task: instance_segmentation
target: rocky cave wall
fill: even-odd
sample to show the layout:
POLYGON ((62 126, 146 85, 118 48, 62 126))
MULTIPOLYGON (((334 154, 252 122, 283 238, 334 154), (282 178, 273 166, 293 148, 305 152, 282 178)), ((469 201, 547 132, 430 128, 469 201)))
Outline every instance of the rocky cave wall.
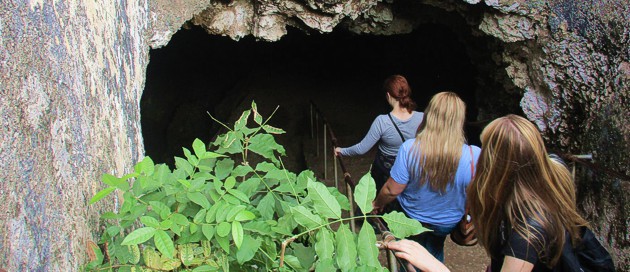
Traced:
MULTIPOLYGON (((488 47, 489 55, 470 56, 482 72, 492 62, 505 70, 490 71, 477 93, 483 119, 506 113, 494 106, 519 100, 524 113, 540 127, 552 147, 574 154, 592 153, 597 164, 629 176, 630 126, 630 62, 630 2, 618 0, 571 1, 423 0, 379 1, 373 0, 322 0, 282 1, 260 0, 172 1, 168 0, 115 2, 38 0, 14 0, 0 2, 0 92, 1 131, 0 156, 0 200, 7 207, 0 215, 0 267, 9 270, 75 270, 85 262, 88 245, 99 234, 97 212, 116 205, 117 199, 91 207, 86 202, 102 187, 98 178, 104 173, 123 174, 144 154, 140 130, 139 103, 150 49, 166 45, 171 36, 187 21, 203 26, 209 33, 239 38, 249 35, 274 42, 286 34, 286 25, 309 31, 331 32, 338 25, 359 33, 382 35, 408 32, 418 23, 441 18, 403 13, 405 6, 437 9, 461 16, 468 27, 461 27, 463 40, 474 44, 476 37, 486 36, 497 40, 488 47)), ((579 202, 600 237, 608 244, 620 270, 629 270, 629 223, 628 181, 589 171, 580 181, 579 202)))
POLYGON ((144 154, 140 130, 138 102, 142 93, 148 50, 146 38, 148 10, 142 0, 122 4, 116 1, 43 1, 1 1, 0 6, 0 134, 2 138, 0 142, 0 202, 4 207, 0 213, 0 267, 9 271, 75 271, 85 262, 90 241, 96 241, 99 224, 98 211, 117 205, 112 202, 89 206, 88 201, 101 187, 100 176, 104 173, 124 174, 144 154))

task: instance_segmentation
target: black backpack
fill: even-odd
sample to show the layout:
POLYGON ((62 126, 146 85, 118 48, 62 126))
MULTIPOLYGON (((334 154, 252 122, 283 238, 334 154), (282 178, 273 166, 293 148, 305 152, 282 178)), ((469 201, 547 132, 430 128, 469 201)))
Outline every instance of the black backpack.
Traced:
POLYGON ((586 227, 581 227, 581 235, 582 239, 580 243, 576 248, 572 248, 569 239, 565 245, 562 254, 554 270, 555 271, 566 271, 587 272, 596 271, 600 272, 615 271, 614 263, 609 253, 599 242, 592 231, 586 227))

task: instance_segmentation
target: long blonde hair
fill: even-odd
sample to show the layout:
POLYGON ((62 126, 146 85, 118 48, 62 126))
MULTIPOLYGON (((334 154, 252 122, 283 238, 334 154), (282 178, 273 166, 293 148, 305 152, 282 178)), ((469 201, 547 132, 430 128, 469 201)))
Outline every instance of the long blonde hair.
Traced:
POLYGON ((477 166, 477 172, 467 192, 472 218, 477 230, 479 241, 490 255, 491 249, 500 244, 499 235, 499 227, 503 221, 513 227, 517 234, 544 251, 535 253, 549 267, 555 265, 559 258, 566 238, 565 231, 569 233, 572 243, 576 243, 579 238, 579 226, 584 226, 588 223, 578 214, 575 202, 575 187, 572 179, 565 166, 549 157, 540 134, 534 125, 524 118, 514 115, 509 115, 492 121, 481 133, 482 150, 477 166), (541 236, 532 224, 537 224, 545 231, 546 241, 539 239, 541 236))
POLYGON ((413 147, 410 151, 411 161, 419 161, 417 169, 413 169, 412 177, 419 177, 421 187, 428 182, 431 188, 436 191, 445 192, 447 185, 454 182, 454 178, 457 170, 462 151, 462 145, 466 143, 463 129, 466 107, 464 102, 454 92, 440 92, 432 97, 424 113, 424 117, 419 127, 419 132, 416 137, 413 147))

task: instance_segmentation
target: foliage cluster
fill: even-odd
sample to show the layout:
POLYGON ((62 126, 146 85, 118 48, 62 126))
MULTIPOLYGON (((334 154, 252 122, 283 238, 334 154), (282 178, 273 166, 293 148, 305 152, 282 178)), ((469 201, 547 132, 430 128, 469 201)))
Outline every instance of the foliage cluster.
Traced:
POLYGON ((350 220, 382 217, 388 224, 393 234, 400 238, 426 231, 419 223, 397 212, 384 215, 368 215, 372 210, 371 203, 376 193, 373 179, 367 174, 360 180, 353 195, 356 203, 364 215, 352 218, 342 216, 352 208, 347 198, 335 188, 324 186, 309 170, 296 174, 283 169, 280 158, 285 149, 275 141, 273 135, 284 133, 282 129, 269 126, 257 110, 256 104, 252 103, 251 109, 245 111, 232 127, 225 126, 229 132, 218 137, 209 147, 215 151, 209 151, 204 143, 198 139, 193 142, 192 151, 184 148, 185 158, 175 158, 176 166, 174 170, 163 164, 156 164, 147 156, 134 167, 134 172, 121 177, 105 174, 101 180, 109 186, 98 192, 89 202, 95 203, 118 189, 123 200, 120 210, 101 214, 106 226, 98 246, 94 246, 93 260, 85 266, 87 270, 148 271, 314 271, 382 271, 376 246, 376 236, 372 227, 366 222, 358 233, 351 232, 348 224, 350 220), (252 153, 263 161, 250 166, 252 153), (254 127, 248 127, 252 120, 254 127))

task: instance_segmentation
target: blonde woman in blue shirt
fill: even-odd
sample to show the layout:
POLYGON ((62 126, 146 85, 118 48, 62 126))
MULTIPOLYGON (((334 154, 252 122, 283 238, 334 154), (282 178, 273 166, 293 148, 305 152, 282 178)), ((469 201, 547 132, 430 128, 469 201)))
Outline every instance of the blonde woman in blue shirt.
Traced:
POLYGON ((446 237, 457 224, 464 214, 466 197, 466 190, 474 174, 475 166, 480 153, 480 147, 467 145, 463 129, 466 111, 464 102, 453 92, 442 92, 433 96, 426 109, 424 118, 419 128, 419 132, 415 138, 406 141, 400 148, 395 162, 391 170, 390 177, 378 195, 374 203, 375 211, 379 212, 390 202, 397 199, 403 210, 410 218, 414 218, 433 231, 424 233, 412 238, 423 246, 440 261, 444 260, 443 246, 446 237))

